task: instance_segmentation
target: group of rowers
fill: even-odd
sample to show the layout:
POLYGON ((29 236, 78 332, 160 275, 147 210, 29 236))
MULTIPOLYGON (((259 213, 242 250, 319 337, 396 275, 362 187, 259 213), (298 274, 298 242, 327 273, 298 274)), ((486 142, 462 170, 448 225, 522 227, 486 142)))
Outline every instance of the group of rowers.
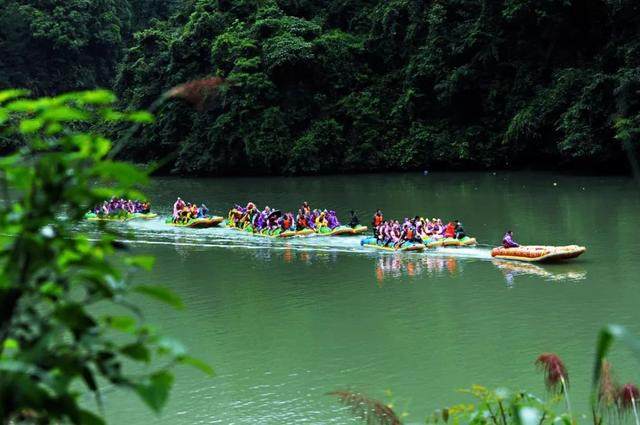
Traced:
MULTIPOLYGON (((317 232, 324 228, 331 229, 341 226, 335 211, 331 210, 326 210, 312 209, 305 200, 295 216, 292 212, 283 212, 266 206, 263 210, 259 210, 253 202, 248 202, 245 207, 237 205, 229 211, 228 218, 228 224, 233 227, 244 228, 251 226, 254 232, 261 232, 265 230, 272 232, 278 230, 283 231, 299 231, 307 229, 313 230, 317 232)), ((355 227, 359 225, 359 221, 353 210, 351 213, 351 218, 348 226, 355 227)))
POLYGON ((185 202, 179 196, 173 206, 173 223, 180 223, 187 224, 191 219, 204 218, 208 216, 209 210, 205 204, 199 206, 195 203, 185 202))
POLYGON ((466 233, 460 221, 456 220, 449 222, 445 226, 440 218, 434 218, 431 220, 416 216, 413 219, 405 218, 401 224, 398 220, 385 220, 381 210, 377 210, 373 217, 372 224, 374 235, 380 245, 398 247, 406 242, 419 243, 429 240, 435 240, 445 238, 449 238, 462 239, 466 237, 466 233))
POLYGON ((145 214, 149 213, 151 208, 151 203, 144 201, 132 200, 112 197, 109 201, 105 201, 101 204, 94 207, 92 211, 94 214, 102 216, 129 214, 137 214, 135 213, 145 214))

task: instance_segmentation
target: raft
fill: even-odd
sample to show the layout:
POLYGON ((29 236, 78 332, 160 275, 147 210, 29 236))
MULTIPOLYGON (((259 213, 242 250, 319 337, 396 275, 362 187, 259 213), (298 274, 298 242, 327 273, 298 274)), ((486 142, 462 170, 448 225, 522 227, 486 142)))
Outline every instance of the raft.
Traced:
POLYGON ((308 236, 314 234, 314 230, 310 229, 305 229, 298 231, 291 230, 283 231, 281 229, 277 229, 273 231, 269 231, 265 229, 260 232, 254 232, 253 226, 249 225, 242 228, 237 227, 229 225, 226 219, 225 223, 227 227, 239 231, 243 231, 255 236, 277 238, 299 237, 308 236))
POLYGON ((558 262, 568 260, 579 256, 586 251, 586 247, 574 245, 566 246, 522 246, 515 248, 496 247, 491 252, 492 257, 501 259, 531 262, 558 262))
POLYGON ((354 228, 344 225, 342 225, 331 229, 327 227, 323 227, 316 232, 319 235, 326 236, 357 235, 364 233, 368 230, 368 227, 366 226, 359 225, 354 228))
POLYGON ((425 244, 427 248, 445 247, 456 246, 458 247, 463 246, 471 246, 476 245, 477 241, 476 239, 471 237, 466 236, 460 239, 452 238, 443 238, 437 239, 431 238, 427 240, 425 244))
POLYGON ((156 218, 158 214, 152 213, 132 213, 113 215, 106 215, 108 216, 101 215, 97 215, 93 212, 89 212, 85 214, 84 218, 89 221, 113 221, 122 222, 137 219, 143 219, 147 220, 156 218))
POLYGON ((209 216, 211 217, 206 217, 191 219, 185 223, 180 222, 174 223, 172 217, 166 218, 165 224, 176 227, 201 228, 208 228, 217 226, 224 221, 224 218, 219 216, 209 216))
POLYGON ((361 240, 360 244, 364 247, 369 247, 389 251, 422 251, 425 249, 425 245, 417 243, 409 242, 405 242, 399 247, 388 246, 384 246, 378 243, 377 239, 373 237, 368 237, 361 240))

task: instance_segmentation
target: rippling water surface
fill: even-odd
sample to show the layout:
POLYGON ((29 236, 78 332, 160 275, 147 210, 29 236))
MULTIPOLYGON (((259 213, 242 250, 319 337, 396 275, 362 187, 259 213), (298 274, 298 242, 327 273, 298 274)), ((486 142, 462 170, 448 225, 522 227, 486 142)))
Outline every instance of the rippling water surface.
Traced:
MULTIPOLYGON (((560 353, 570 369, 574 402, 584 412, 596 333, 604 323, 623 323, 639 334, 637 277, 640 267, 636 259, 640 204, 633 181, 622 178, 570 177, 547 174, 433 173, 426 176, 416 174, 319 177, 310 178, 156 179, 148 191, 156 211, 167 215, 176 196, 207 204, 215 213, 224 214, 233 203, 251 201, 290 210, 303 201, 337 211, 344 219, 352 208, 367 222, 377 207, 391 218, 417 214, 462 220, 466 228, 484 247, 399 254, 374 252, 360 248, 358 237, 333 238, 317 237, 280 240, 253 237, 230 229, 178 229, 164 225, 162 219, 118 225, 132 234, 126 238, 135 252, 157 256, 154 272, 136 278, 171 287, 183 297, 187 310, 177 312, 152 302, 144 305, 148 320, 185 343, 193 355, 206 360, 217 369, 214 379, 180 367, 170 402, 161 417, 153 416, 131 393, 115 391, 106 393, 106 412, 111 423, 222 424, 354 423, 354 418, 325 393, 347 387, 393 403, 398 412, 406 412, 408 423, 419 423, 436 408, 468 400, 455 391, 476 384, 530 389, 544 394, 541 377, 536 373, 532 362, 541 351, 560 353), (505 228, 512 228, 520 242, 542 244, 580 243, 590 248, 582 258, 564 265, 542 266, 490 260, 489 246, 498 242, 505 228)), ((622 379, 634 379, 635 364, 621 348, 612 357, 622 379)))

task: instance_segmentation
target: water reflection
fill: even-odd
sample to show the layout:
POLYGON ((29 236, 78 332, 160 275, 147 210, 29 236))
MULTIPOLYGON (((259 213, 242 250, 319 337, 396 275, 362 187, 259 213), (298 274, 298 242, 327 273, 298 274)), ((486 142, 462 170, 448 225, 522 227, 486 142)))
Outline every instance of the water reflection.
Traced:
POLYGON ((508 287, 512 287, 516 277, 526 275, 539 277, 547 281, 580 281, 585 279, 587 275, 587 271, 572 265, 555 265, 556 269, 552 268, 554 266, 543 266, 535 264, 501 260, 493 260, 493 262, 503 274, 508 287))
POLYGON ((450 256, 440 256, 422 255, 408 256, 388 254, 379 256, 376 261, 375 273, 377 282, 381 285, 385 279, 396 279, 405 276, 411 278, 426 274, 430 276, 438 276, 446 273, 454 275, 462 272, 461 268, 462 264, 457 258, 450 256))

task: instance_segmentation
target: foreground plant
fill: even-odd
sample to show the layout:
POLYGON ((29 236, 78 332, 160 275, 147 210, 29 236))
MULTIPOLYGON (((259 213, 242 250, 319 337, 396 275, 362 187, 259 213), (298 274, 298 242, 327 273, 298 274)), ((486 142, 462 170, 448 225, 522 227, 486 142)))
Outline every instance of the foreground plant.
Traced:
POLYGON ((545 371, 545 384, 550 393, 559 392, 564 395, 567 409, 569 416, 572 416, 571 406, 568 389, 569 377, 565 366, 560 357, 552 353, 543 353, 536 359, 536 365, 545 371))
POLYGON ((87 125, 108 121, 143 123, 153 121, 146 112, 123 113, 112 109, 115 97, 107 90, 72 93, 50 98, 30 99, 23 90, 0 91, 0 131, 2 137, 16 140, 17 150, 0 160, 0 181, 3 192, 0 213, 0 417, 1 423, 104 423, 99 414, 79 405, 79 396, 86 391, 94 394, 98 409, 102 408, 101 389, 107 385, 133 390, 152 410, 159 411, 166 402, 173 380, 171 369, 176 363, 188 363, 212 374, 207 365, 189 356, 178 342, 160 336, 144 323, 142 313, 131 299, 133 293, 147 295, 177 308, 183 307, 181 302, 169 289, 148 285, 133 285, 126 279, 134 270, 151 268, 153 258, 126 255, 114 232, 103 225, 101 234, 89 236, 72 228, 91 206, 103 199, 118 195, 143 199, 137 188, 147 180, 147 175, 131 165, 107 159, 113 144, 100 135, 82 131, 87 125))
MULTIPOLYGON (((426 420, 427 424, 443 423, 480 425, 572 425, 577 423, 572 413, 568 392, 569 378, 567 368, 559 356, 553 353, 542 353, 536 360, 535 364, 544 371, 545 384, 550 393, 557 396, 546 401, 526 391, 511 392, 505 389, 492 390, 476 385, 462 392, 471 395, 475 400, 475 404, 460 404, 437 410, 426 420), (566 412, 556 412, 555 406, 564 397, 566 412)), ((640 360, 640 340, 632 336, 622 326, 610 325, 601 330, 597 343, 591 391, 592 420, 594 425, 620 422, 628 412, 632 413, 636 425, 640 425, 640 418, 638 414, 638 402, 640 398, 640 390, 635 384, 629 383, 619 386, 614 379, 610 363, 605 359, 615 339, 623 342, 640 360), (605 413, 616 413, 607 415, 608 421, 604 421, 605 413)), ((361 394, 348 391, 337 391, 328 394, 337 396, 343 404, 351 407, 352 412, 370 424, 401 424, 400 419, 390 406, 361 394)))

